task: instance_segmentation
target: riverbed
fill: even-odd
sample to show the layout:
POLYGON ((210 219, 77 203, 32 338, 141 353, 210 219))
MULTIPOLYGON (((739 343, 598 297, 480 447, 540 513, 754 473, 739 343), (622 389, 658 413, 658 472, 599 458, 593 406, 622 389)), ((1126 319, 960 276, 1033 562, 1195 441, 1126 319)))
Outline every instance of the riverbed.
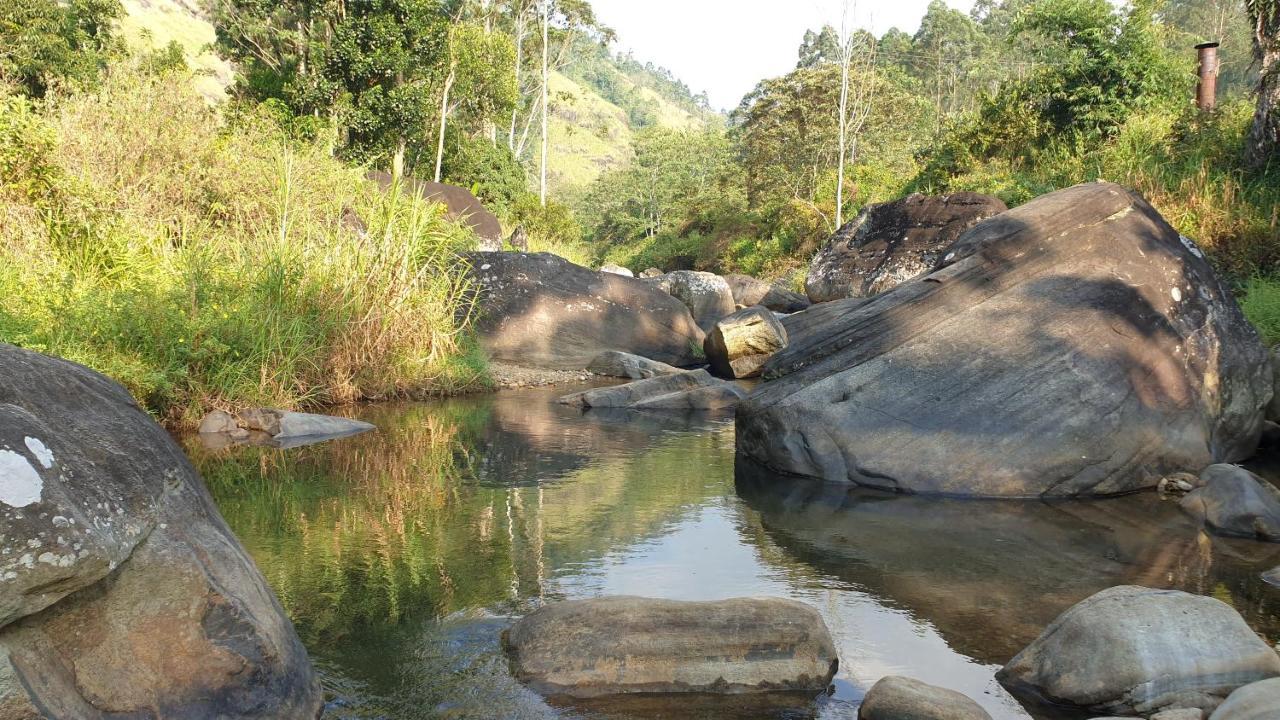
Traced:
POLYGON ((892 496, 784 478, 735 461, 733 418, 701 414, 581 411, 553 403, 574 387, 530 389, 430 402, 379 404, 351 410, 379 430, 323 444, 285 450, 246 447, 210 452, 189 437, 185 443, 226 519, 274 588, 321 674, 328 696, 325 720, 417 720, 421 718, 855 718, 862 694, 881 676, 900 673, 966 693, 998 719, 1070 720, 1079 716, 1017 701, 995 682, 992 674, 1062 610, 1102 588, 1122 584, 1177 588, 1229 602, 1270 643, 1280 642, 1280 588, 1265 584, 1259 574, 1280 564, 1280 546, 1205 536, 1171 502, 1150 494, 1109 500, 1056 503, 964 501, 892 496), (822 611, 839 647, 841 663, 832 694, 800 707, 768 708, 749 698, 648 698, 580 705, 552 705, 512 679, 501 649, 501 633, 514 619, 547 601, 614 594, 698 600, 750 595, 790 597, 822 611))

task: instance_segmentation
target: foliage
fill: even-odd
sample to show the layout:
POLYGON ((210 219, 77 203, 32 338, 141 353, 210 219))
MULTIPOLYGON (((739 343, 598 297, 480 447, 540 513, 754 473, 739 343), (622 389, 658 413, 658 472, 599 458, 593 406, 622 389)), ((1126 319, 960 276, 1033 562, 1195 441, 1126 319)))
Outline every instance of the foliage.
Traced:
POLYGON ((1268 346, 1280 345, 1280 279, 1272 277, 1255 276, 1248 281, 1240 305, 1245 315, 1255 326, 1268 346))
POLYGON ((504 218, 510 216, 516 202, 528 192, 527 174, 505 144, 495 144, 482 137, 469 137, 462 132, 450 130, 447 136, 443 178, 444 182, 470 188, 489 210, 504 218))
POLYGON ((463 332, 465 281, 452 260, 466 233, 440 219, 440 208, 393 193, 385 194, 317 147, 292 145, 268 117, 248 115, 225 128, 178 75, 157 79, 117 71, 100 91, 63 100, 44 112, 11 95, 0 100, 0 164, 4 213, 0 227, 0 340, 78 361, 120 380, 148 409, 175 423, 191 422, 210 406, 253 404, 293 407, 404 393, 449 391, 483 379, 483 365, 475 357, 463 332))
POLYGON ((0 80, 14 83, 31 97, 42 98, 53 87, 63 83, 71 88, 85 87, 94 84, 110 56, 121 51, 112 34, 112 25, 124 12, 118 0, 6 0, 0 7, 0 80))

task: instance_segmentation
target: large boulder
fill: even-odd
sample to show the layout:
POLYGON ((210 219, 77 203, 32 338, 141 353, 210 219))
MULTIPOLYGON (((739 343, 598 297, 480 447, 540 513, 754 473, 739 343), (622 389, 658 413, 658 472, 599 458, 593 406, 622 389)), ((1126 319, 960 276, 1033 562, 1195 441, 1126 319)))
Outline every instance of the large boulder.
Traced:
POLYGON ((1280 676, 1280 656, 1256 635, 1233 608, 1217 599, 1171 590, 1159 590, 1133 586, 1118 586, 1101 591, 1066 610, 1042 634, 997 673, 997 678, 1013 691, 1105 714, 1148 715, 1170 708, 1214 708, 1237 688, 1253 682, 1280 676))
POLYGON ((545 606, 519 620, 503 637, 518 679, 544 694, 583 697, 636 693, 678 692, 743 693, 783 691, 821 692, 826 689, 837 668, 837 651, 819 612, 802 603, 778 598, 740 598, 710 602, 687 602, 623 596, 561 602, 545 606))
POLYGON ((600 354, 589 363, 586 369, 595 374, 610 377, 623 377, 637 380, 683 372, 679 368, 632 354, 623 352, 610 350, 600 354))
POLYGON ((804 296, 775 284, 742 274, 730 274, 723 277, 730 288, 736 305, 744 307, 759 305, 780 313, 795 313, 810 306, 810 301, 804 296))
MULTIPOLYGON (((406 177, 401 180, 402 192, 444 205, 446 217, 471 229, 480 241, 480 250, 500 251, 503 238, 500 222, 471 191, 458 186, 406 177)), ((384 171, 371 171, 366 176, 375 182, 385 191, 389 191, 393 185, 392 175, 384 171)))
POLYGON ((176 443, 139 408, 122 387, 81 366, 0 344, 0 555, 4 584, 0 599, 0 705, 9 717, 105 718, 111 717, 254 718, 313 719, 321 707, 321 689, 293 628, 255 566, 219 516, 200 479, 176 443))
POLYGON ((1052 193, 977 225, 959 240, 970 249, 948 267, 867 300, 841 300, 832 312, 820 305, 785 319, 790 345, 765 363, 763 384, 741 405, 737 417, 738 452, 776 471, 904 492, 1004 497, 1112 495, 1155 486, 1161 477, 1249 457, 1257 446, 1271 389, 1269 358, 1256 333, 1194 244, 1174 231, 1145 200, 1117 185, 1098 181, 1052 193))
POLYGON ((1234 465, 1216 464, 1205 469, 1200 476, 1201 486, 1188 493, 1181 501, 1181 507, 1202 522, 1211 531, 1220 535, 1243 537, 1280 543, 1280 489, 1243 468, 1234 465))
POLYGON ((735 407, 746 394, 735 384, 714 378, 703 369, 691 371, 654 377, 620 385, 593 389, 564 396, 557 402, 585 409, 604 408, 658 409, 665 410, 721 410, 735 407))
POLYGON ((731 379, 757 377, 763 365, 772 355, 787 346, 787 331, 770 310, 760 306, 755 306, 740 310, 721 319, 713 327, 704 341, 704 353, 713 372, 720 377, 731 379))
POLYGON ((889 289, 903 282, 935 270, 943 262, 949 248, 963 232, 983 220, 1007 210, 1007 206, 996 197, 967 192, 941 196, 911 195, 898 201, 869 205, 854 219, 839 229, 813 258, 805 282, 807 295, 812 302, 819 303, 849 297, 869 297, 889 289))
POLYGON ((683 303, 645 281, 587 269, 549 253, 473 253, 466 255, 478 293, 477 324, 481 343, 495 359, 524 366, 581 370, 604 350, 624 351, 676 366, 695 364, 704 335, 683 303))
POLYGON ((721 318, 734 312, 736 308, 732 291, 728 283, 721 277, 712 273, 689 270, 676 270, 663 275, 645 280, 676 298, 686 306, 701 329, 706 332, 721 318))
POLYGON ((858 720, 991 720, 991 716, 973 700, 959 692, 930 685, 915 679, 899 676, 886 676, 874 684, 865 696, 859 709, 858 720))
POLYGON ((1275 720, 1280 717, 1280 678, 1271 678, 1246 685, 1236 690, 1210 715, 1209 720, 1275 720))

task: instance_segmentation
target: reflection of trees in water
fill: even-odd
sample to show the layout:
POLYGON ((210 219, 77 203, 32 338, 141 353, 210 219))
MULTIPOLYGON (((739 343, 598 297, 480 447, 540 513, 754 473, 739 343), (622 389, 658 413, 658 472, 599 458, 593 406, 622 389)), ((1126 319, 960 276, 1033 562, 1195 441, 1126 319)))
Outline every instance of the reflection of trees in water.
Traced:
POLYGON ((732 439, 720 432, 663 434, 630 430, 625 425, 593 423, 549 409, 548 398, 501 397, 373 408, 365 414, 380 430, 331 443, 287 450, 244 448, 218 455, 189 448, 230 526, 245 543, 313 652, 368 653, 370 661, 389 667, 398 643, 410 642, 413 626, 458 612, 490 608, 516 609, 526 599, 542 596, 548 578, 564 565, 588 562, 654 534, 712 497, 724 494, 731 471, 732 439), (598 447, 603 457, 573 456, 559 439, 571 436, 579 453, 598 447), (491 455, 507 459, 506 469, 481 466, 491 455), (551 455, 570 462, 544 462, 551 455))

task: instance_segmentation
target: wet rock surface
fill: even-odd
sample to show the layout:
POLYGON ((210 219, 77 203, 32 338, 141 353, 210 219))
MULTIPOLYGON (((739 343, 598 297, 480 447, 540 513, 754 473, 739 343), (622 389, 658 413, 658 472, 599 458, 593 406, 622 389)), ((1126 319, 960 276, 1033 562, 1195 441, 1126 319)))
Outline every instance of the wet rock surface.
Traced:
POLYGON ((584 697, 635 693, 702 693, 819 692, 826 689, 838 666, 835 647, 819 612, 799 602, 775 598, 740 598, 709 602, 690 602, 621 596, 561 602, 542 607, 517 622, 503 638, 517 678, 542 694, 584 697))
POLYGON ((963 192, 940 196, 911 195, 896 201, 870 205, 855 218, 837 231, 812 260, 805 283, 808 297, 814 304, 850 297, 870 297, 911 279, 935 270, 956 257, 948 257, 951 247, 963 232, 983 220, 1008 210, 999 198, 975 193, 963 192))
POLYGON ((1200 486, 1186 495, 1181 502, 1181 507, 1216 534, 1280 543, 1280 489, 1243 468, 1234 465, 1216 464, 1205 469, 1200 476, 1200 486))
POLYGON ((294 630, 247 554, 224 524, 197 475, 173 440, 143 412, 120 386, 83 367, 0 344, 0 522, 6 578, 0 600, 4 613, 0 642, 0 707, 20 718, 28 711, 59 718, 140 717, 313 719, 320 710, 321 690, 294 630))
POLYGON ((1239 687, 1280 675, 1280 656, 1254 633, 1235 610, 1217 599, 1171 590, 1159 590, 1133 586, 1117 586, 1098 593, 1068 609, 998 673, 997 678, 1014 692, 1031 694, 1056 703, 1072 705, 1103 713, 1148 716, 1161 711, 1182 708, 1213 709, 1239 687))
POLYGON ((700 348, 704 335, 683 303, 645 281, 590 270, 548 253, 505 253, 468 253, 472 278, 477 284, 478 301, 476 326, 482 345, 497 361, 525 366, 565 370, 582 370, 604 350, 619 350, 677 366, 696 364, 695 348, 700 348))
POLYGON ((704 342, 704 352, 712 370, 717 376, 730 379, 752 378, 759 375, 764 364, 771 356, 787 346, 787 331, 770 310, 760 306, 756 306, 740 310, 725 317, 715 323, 704 342))
POLYGON ((858 720, 991 720, 990 715, 971 699, 959 692, 930 685, 915 679, 899 676, 887 676, 876 682, 867 693, 859 709, 858 720))
POLYGON ((1100 181, 1052 193, 977 225, 964 236, 973 253, 939 271, 900 285, 868 301, 846 300, 832 311, 820 305, 784 319, 791 343, 764 365, 765 381, 738 410, 738 452, 773 470, 895 491, 994 497, 1048 497, 1106 495, 1153 487, 1163 476, 1250 457, 1259 442, 1263 409, 1271 397, 1271 368, 1260 339, 1194 244, 1178 235, 1143 199, 1118 186, 1100 181))
POLYGON ((640 380, 620 385, 593 389, 565 396, 559 399, 558 403, 584 408, 617 408, 683 410, 721 410, 734 407, 747 394, 738 385, 715 378, 701 369, 640 380))

